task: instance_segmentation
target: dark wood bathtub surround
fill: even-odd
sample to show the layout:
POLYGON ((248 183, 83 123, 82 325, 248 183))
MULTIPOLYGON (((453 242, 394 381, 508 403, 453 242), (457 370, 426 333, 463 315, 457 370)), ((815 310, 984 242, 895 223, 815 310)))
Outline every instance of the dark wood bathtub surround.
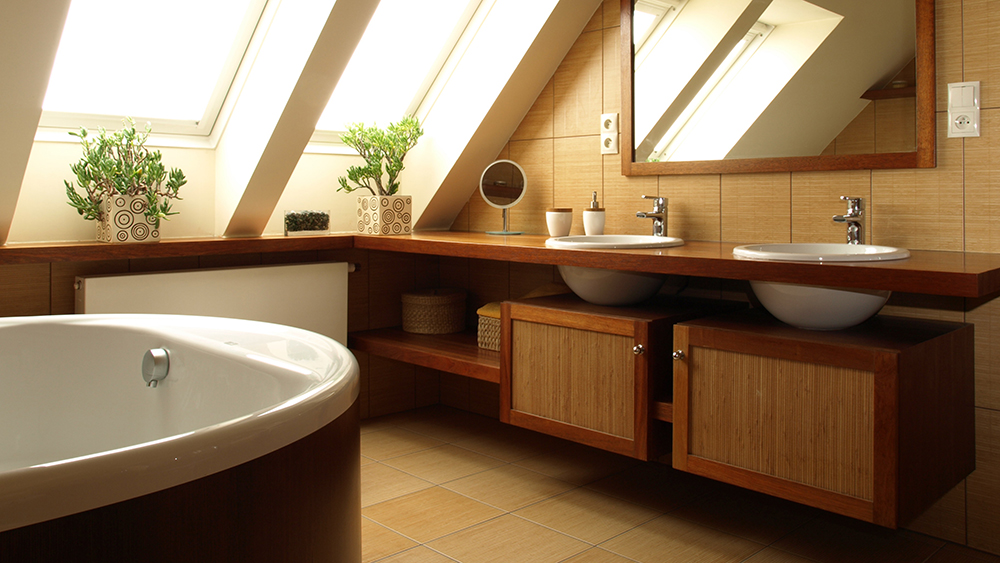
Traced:
POLYGON ((169 489, 89 511, 0 533, 0 561, 50 563, 81 562, 220 563, 271 562, 357 563, 361 558, 359 402, 355 402, 345 413, 321 429, 292 444, 245 464, 169 489))

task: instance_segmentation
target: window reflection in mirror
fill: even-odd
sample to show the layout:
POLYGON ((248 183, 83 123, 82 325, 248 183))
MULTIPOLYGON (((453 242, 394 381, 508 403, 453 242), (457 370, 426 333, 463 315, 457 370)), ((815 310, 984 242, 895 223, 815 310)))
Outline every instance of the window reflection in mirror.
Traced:
POLYGON ((917 151, 914 61, 916 49, 914 0, 636 0, 632 28, 634 55, 634 140, 636 162, 664 162, 906 152, 917 151), (873 101, 871 91, 881 99, 873 101))

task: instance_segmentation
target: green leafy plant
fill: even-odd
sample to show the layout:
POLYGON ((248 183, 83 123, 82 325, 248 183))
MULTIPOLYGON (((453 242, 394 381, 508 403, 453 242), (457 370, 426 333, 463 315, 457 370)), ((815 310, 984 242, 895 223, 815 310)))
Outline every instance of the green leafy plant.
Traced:
POLYGON ((358 189, 367 189, 374 195, 394 195, 399 189, 398 175, 404 169, 403 160, 408 151, 414 147, 423 132, 417 119, 412 116, 406 116, 396 123, 390 124, 385 130, 376 126, 365 127, 363 123, 351 124, 341 138, 344 143, 357 151, 366 161, 366 166, 353 166, 348 168, 346 177, 339 177, 340 191, 352 192, 358 189))
POLYGON ((123 195, 145 197, 148 205, 145 214, 159 225, 159 220, 178 213, 171 211, 171 199, 180 199, 178 191, 186 182, 183 172, 177 168, 172 168, 168 173, 161 161, 163 155, 158 151, 151 151, 144 146, 151 130, 151 125, 147 123, 143 132, 136 130, 134 120, 126 117, 123 130, 110 133, 101 127, 96 138, 88 138, 88 132, 85 128, 69 133, 79 138, 82 144, 83 156, 80 161, 70 166, 79 186, 85 193, 81 194, 72 182, 64 181, 69 204, 77 210, 86 220, 103 220, 100 202, 104 196, 123 195))

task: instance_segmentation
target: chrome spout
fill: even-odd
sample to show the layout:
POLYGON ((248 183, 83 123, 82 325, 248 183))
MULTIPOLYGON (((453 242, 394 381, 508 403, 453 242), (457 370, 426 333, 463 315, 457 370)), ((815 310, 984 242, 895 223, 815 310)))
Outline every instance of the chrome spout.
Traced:
POLYGON ((847 224, 847 244, 864 244, 864 229, 863 225, 864 217, 864 198, 854 198, 847 196, 841 196, 841 199, 848 202, 848 209, 846 214, 842 215, 834 215, 832 219, 835 222, 847 224))

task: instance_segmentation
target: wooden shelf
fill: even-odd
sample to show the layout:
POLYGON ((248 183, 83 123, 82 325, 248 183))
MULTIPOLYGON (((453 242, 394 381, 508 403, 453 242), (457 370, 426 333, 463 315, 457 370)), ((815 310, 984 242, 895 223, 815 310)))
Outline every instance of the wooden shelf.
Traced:
POLYGON ((500 353, 478 347, 477 334, 471 331, 449 334, 424 335, 405 332, 397 328, 388 328, 350 333, 348 337, 349 348, 375 355, 490 382, 498 383, 500 379, 500 353))
POLYGON ((653 401, 652 406, 651 418, 669 423, 673 423, 673 405, 671 402, 653 401))

